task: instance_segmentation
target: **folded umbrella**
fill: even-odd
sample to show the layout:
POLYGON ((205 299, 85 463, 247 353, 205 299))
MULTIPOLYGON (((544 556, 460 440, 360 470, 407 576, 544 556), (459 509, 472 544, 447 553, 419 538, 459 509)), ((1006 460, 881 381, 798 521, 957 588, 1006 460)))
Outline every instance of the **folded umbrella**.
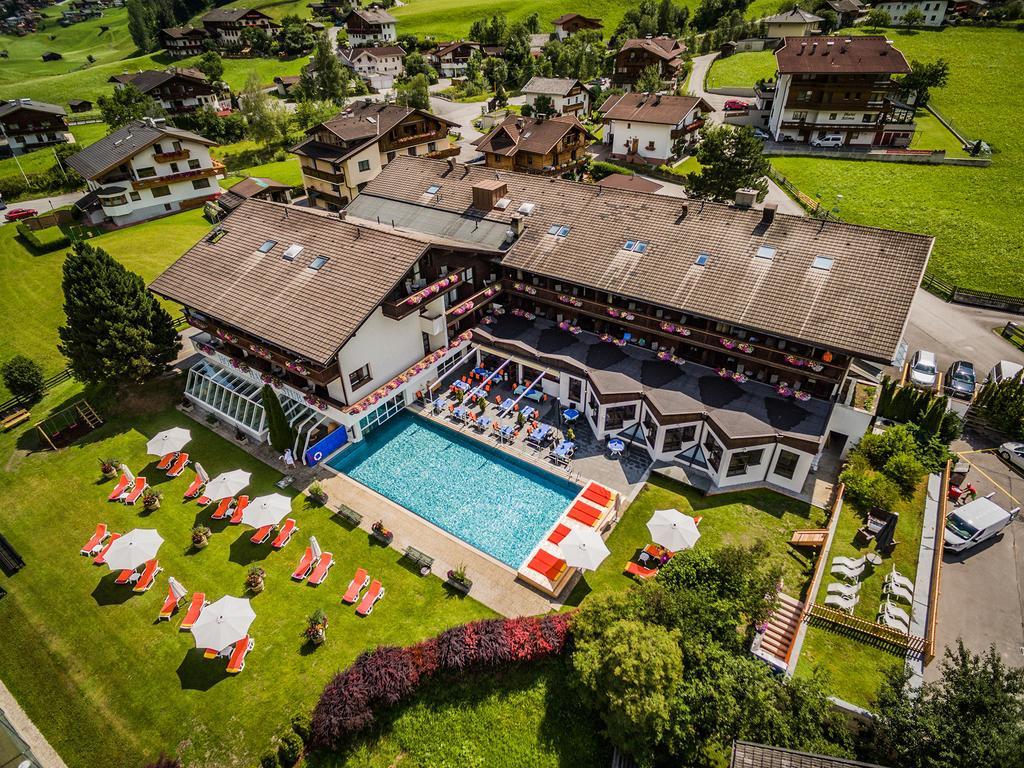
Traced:
POLYGON ((229 596, 225 596, 202 609, 200 615, 191 629, 197 647, 220 651, 246 636, 255 614, 248 599, 229 596))
POLYGON ((161 456, 180 451, 191 439, 191 435, 189 430, 181 427, 176 427, 162 431, 156 435, 147 442, 147 453, 151 455, 161 456))
POLYGON ((255 528, 261 528, 267 526, 276 526, 291 510, 291 500, 286 496, 276 493, 265 496, 258 497, 250 501, 247 507, 243 510, 241 522, 255 528))
POLYGON ((147 561, 154 558, 164 540, 155 529, 133 529, 117 539, 110 546, 106 555, 105 561, 111 570, 117 571, 137 568, 147 561))
POLYGON ((693 547, 700 538, 700 533, 694 518, 684 514, 675 509, 656 510, 647 524, 647 526, 654 541, 672 551, 677 551, 693 547))
POLYGON ((235 470, 222 473, 208 482, 205 487, 203 495, 214 501, 235 495, 249 484, 251 473, 241 470, 235 470))
POLYGON ((558 545, 568 566, 594 571, 610 553, 599 533, 593 529, 579 527, 573 529, 558 545))

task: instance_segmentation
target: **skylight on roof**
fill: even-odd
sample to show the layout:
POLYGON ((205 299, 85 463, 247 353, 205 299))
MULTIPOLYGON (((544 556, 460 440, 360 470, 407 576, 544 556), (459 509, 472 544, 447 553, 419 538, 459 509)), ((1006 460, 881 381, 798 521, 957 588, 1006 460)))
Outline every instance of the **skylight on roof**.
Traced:
POLYGON ((277 240, 266 240, 258 249, 258 251, 265 254, 271 251, 276 244, 277 244, 277 240))
POLYGON ((524 215, 528 215, 532 214, 535 209, 536 204, 531 202, 523 202, 516 211, 524 215))
POLYGON ((282 255, 282 258, 289 261, 294 261, 297 256, 301 254, 304 249, 303 246, 297 244, 293 244, 286 249, 282 255))
POLYGON ((623 250, 642 254, 646 252, 649 244, 645 241, 635 240, 627 240, 623 247, 623 250))
POLYGON ((549 227, 547 234, 564 238, 570 233, 571 229, 569 226, 557 224, 554 224, 549 227))
POLYGON ((426 189, 426 194, 431 195, 435 195, 440 191, 441 187, 438 185, 431 185, 426 189))
POLYGON ((823 256, 816 256, 812 264, 812 268, 827 271, 831 269, 834 261, 834 258, 823 256))
POLYGON ((757 247, 756 256, 759 258, 769 260, 773 259, 776 253, 776 249, 773 247, 765 245, 757 247))
POLYGON ((320 255, 315 257, 311 263, 310 262, 309 268, 313 270, 318 270, 327 263, 328 257, 320 255))
POLYGON ((511 202, 510 198, 505 197, 500 199, 495 203, 494 208, 498 210, 506 210, 511 202))
POLYGON ((706 253, 699 253, 696 258, 694 263, 698 266, 704 266, 709 262, 710 255, 706 253))

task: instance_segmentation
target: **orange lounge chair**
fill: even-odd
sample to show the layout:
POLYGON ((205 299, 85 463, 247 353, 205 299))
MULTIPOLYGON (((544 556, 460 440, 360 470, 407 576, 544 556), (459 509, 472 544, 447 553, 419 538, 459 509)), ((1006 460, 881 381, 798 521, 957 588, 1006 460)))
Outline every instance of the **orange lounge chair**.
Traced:
POLYGON ((165 600, 158 616, 158 620, 169 620, 175 611, 184 599, 184 595, 179 599, 174 593, 173 589, 169 587, 168 594, 165 600))
POLYGON ((577 501, 570 510, 568 514, 569 517, 588 526, 593 527, 600 518, 602 512, 594 508, 587 504, 577 501))
POLYGON ((229 522, 231 524, 240 524, 242 520, 242 514, 249 502, 249 498, 246 494, 238 497, 229 522))
POLYGON ((138 477, 135 480, 130 490, 125 496, 123 500, 125 504, 132 505, 141 497, 144 491, 149 486, 145 477, 138 477))
POLYGON ((205 598, 205 593, 198 593, 193 593, 191 602, 184 618, 180 626, 180 630, 190 630, 199 616, 203 608, 208 604, 205 598))
POLYGON ((323 552, 308 580, 308 584, 315 586, 319 585, 326 579, 329 570, 333 564, 333 554, 329 552, 323 552))
POLYGON ((121 534, 119 533, 112 533, 110 537, 97 556, 94 558, 93 563, 97 565, 104 565, 106 561, 105 562, 106 555, 113 542, 120 538, 121 534))
POLYGON ((257 529, 253 536, 251 537, 250 541, 255 544, 264 544, 270 536, 274 529, 274 526, 269 525, 257 529))
POLYGON ((167 477, 176 477, 180 476, 189 462, 189 453, 179 453, 177 458, 167 472, 167 477))
POLYGON ((156 575, 164 569, 158 567, 158 560, 152 559, 145 563, 144 569, 133 589, 134 592, 144 592, 149 590, 155 582, 156 575))
POLYGON ((167 470, 179 455, 179 452, 172 452, 163 456, 156 465, 156 469, 161 470, 167 470))
POLYGON ((204 659, 214 659, 218 656, 219 652, 215 649, 209 648, 204 651, 204 659))
POLYGON ((566 537, 571 530, 568 526, 560 523, 547 539, 549 542, 557 545, 566 537))
POLYGON ((384 588, 379 580, 374 580, 365 594, 356 610, 357 614, 363 616, 367 616, 371 613, 376 602, 383 598, 385 593, 384 588))
POLYGON ((122 473, 117 484, 108 496, 108 501, 117 501, 126 491, 131 483, 131 481, 126 474, 122 473))
POLYGON ((249 651, 253 649, 254 645, 254 641, 250 636, 245 636, 236 643, 233 651, 228 662, 226 672, 234 674, 243 670, 245 665, 245 659, 249 651))
POLYGON ((289 542, 291 537, 298 529, 294 519, 288 517, 271 545, 275 549, 281 549, 289 542))
POLYGON ((369 584, 370 578, 366 570, 360 567, 356 572, 348 587, 346 592, 342 599, 344 603, 354 604, 359 597, 359 592, 369 584))
POLYGON ((99 523, 93 535, 81 549, 80 554, 84 556, 88 556, 95 555, 108 535, 106 523, 99 523))
POLYGON ((630 560, 627 564, 624 570, 624 574, 632 575, 644 580, 652 578, 658 573, 657 569, 646 568, 630 560))
POLYGON ((292 578, 301 581, 305 579, 312 569, 314 565, 314 554, 311 546, 307 546, 303 555, 300 561, 292 575, 292 578))
POLYGON ((220 520, 227 517, 232 503, 234 501, 233 497, 227 497, 221 500, 212 515, 212 519, 216 520, 220 520))
POLYGON ((602 486, 595 483, 590 483, 584 490, 583 497, 586 501, 590 502, 600 507, 607 507, 612 503, 613 497, 612 492, 602 486))
POLYGON ((184 499, 192 499, 197 497, 204 486, 206 482, 197 474, 184 494, 184 499))
POLYGON ((115 583, 121 585, 129 583, 132 576, 137 573, 135 569, 125 569, 120 572, 115 580, 115 583))
POLYGON ((553 581, 560 575, 566 566, 566 562, 562 559, 558 558, 544 550, 539 550, 531 560, 527 567, 543 575, 547 578, 553 581))

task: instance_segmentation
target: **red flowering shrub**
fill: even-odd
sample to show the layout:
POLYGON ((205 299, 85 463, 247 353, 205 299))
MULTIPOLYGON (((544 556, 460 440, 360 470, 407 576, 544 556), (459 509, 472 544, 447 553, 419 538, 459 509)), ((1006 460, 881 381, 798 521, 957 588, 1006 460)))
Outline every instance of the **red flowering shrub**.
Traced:
POLYGON ((438 659, 440 669, 448 671, 461 671, 470 663, 467 656, 466 631, 466 625, 459 625, 443 632, 437 637, 438 659))
POLYGON ((532 657, 533 639, 536 628, 536 621, 531 617, 521 617, 505 620, 505 627, 506 640, 511 658, 515 661, 526 661, 532 657))
POLYGON ((439 668, 438 649, 437 638, 430 638, 409 648, 412 661, 421 677, 428 677, 434 674, 439 668))
POLYGON ((410 694, 418 684, 420 675, 413 662, 410 650, 405 648, 389 646, 382 646, 372 651, 360 655, 353 664, 360 669, 368 690, 368 695, 371 701, 394 705, 410 694))

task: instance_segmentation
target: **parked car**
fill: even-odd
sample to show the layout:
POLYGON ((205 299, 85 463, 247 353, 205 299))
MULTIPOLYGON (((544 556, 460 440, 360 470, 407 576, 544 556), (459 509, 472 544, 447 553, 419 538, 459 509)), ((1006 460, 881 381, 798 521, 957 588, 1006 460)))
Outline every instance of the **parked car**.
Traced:
POLYGON ((1014 520, 1020 508, 1007 511, 987 497, 976 499, 948 513, 944 536, 945 548, 955 553, 963 552, 995 536, 1014 520))
POLYGON ((976 374, 972 362, 960 360, 953 363, 948 369, 945 384, 945 392, 951 396, 973 399, 976 387, 976 374))
POLYGON ((1010 361, 1002 360, 997 362, 990 371, 987 377, 987 381, 997 383, 1006 379, 1011 379, 1024 369, 1023 365, 1010 361))
POLYGON ((4 218, 8 221, 14 221, 35 216, 39 213, 35 209, 23 208, 14 208, 7 211, 4 218))
POLYGON ((753 131, 754 136, 759 139, 764 141, 769 139, 770 135, 764 130, 760 128, 754 128, 753 131))
POLYGON ((827 148, 843 147, 844 143, 844 136, 841 134, 828 134, 811 140, 812 147, 827 148))
POLYGON ((934 353, 924 350, 918 350, 914 355, 909 365, 909 377, 911 385, 927 389, 935 388, 938 373, 934 353))
POLYGON ((725 102, 724 107, 725 111, 740 111, 749 109, 749 103, 740 100, 730 99, 725 102))
POLYGON ((1018 442, 1007 442, 999 446, 998 455, 1013 467, 1024 473, 1024 443, 1018 442))

